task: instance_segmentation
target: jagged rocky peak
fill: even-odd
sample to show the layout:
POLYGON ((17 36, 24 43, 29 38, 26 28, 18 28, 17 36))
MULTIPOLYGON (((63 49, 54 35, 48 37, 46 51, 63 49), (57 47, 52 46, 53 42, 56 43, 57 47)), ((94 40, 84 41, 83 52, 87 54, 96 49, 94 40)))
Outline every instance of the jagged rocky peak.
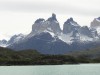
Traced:
POLYGON ((36 33, 40 32, 41 30, 42 27, 43 29, 43 25, 45 21, 45 19, 41 18, 39 18, 39 20, 38 18, 32 26, 32 32, 33 34, 36 33))
POLYGON ((30 33, 34 34, 34 35, 39 33, 39 34, 43 32, 51 32, 57 35, 61 33, 61 31, 59 23, 56 18, 56 15, 53 13, 51 17, 46 20, 45 20, 42 18, 37 19, 33 25, 32 28, 32 32, 30 33))
POLYGON ((59 23, 56 18, 56 14, 52 13, 52 16, 49 18, 48 18, 46 22, 48 23, 48 28, 46 29, 52 32, 56 35, 60 35, 61 31, 61 29, 59 23))
POLYGON ((73 22, 73 18, 72 17, 68 19, 65 23, 68 23, 73 22))
POLYGON ((72 17, 68 19, 67 20, 64 24, 76 26, 79 26, 79 24, 76 24, 78 23, 74 21, 72 17))
POLYGON ((90 37, 92 37, 92 35, 91 30, 86 26, 84 26, 79 29, 80 34, 90 37))
POLYGON ((50 18, 49 17, 47 21, 57 21, 56 16, 56 14, 52 13, 52 16, 50 18))
POLYGON ((100 17, 96 18, 91 22, 90 28, 91 27, 92 28, 96 28, 100 27, 100 17))
POLYGON ((92 29, 96 29, 99 36, 100 34, 100 17, 96 18, 91 22, 90 27, 92 29))
POLYGON ((66 34, 71 32, 75 30, 78 30, 80 27, 79 23, 78 25, 77 22, 74 21, 73 18, 69 18, 64 24, 63 29, 63 33, 66 34))
POLYGON ((40 23, 45 21, 45 19, 41 18, 38 19, 34 22, 36 23, 40 23))

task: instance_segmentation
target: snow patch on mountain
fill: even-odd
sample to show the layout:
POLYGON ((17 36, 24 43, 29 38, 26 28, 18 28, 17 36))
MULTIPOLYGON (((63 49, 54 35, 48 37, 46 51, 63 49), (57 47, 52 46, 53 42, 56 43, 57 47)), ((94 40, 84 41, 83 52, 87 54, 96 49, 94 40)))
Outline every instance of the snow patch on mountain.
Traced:
POLYGON ((72 36, 72 32, 70 33, 68 33, 68 35, 62 33, 60 37, 59 35, 59 39, 60 39, 66 43, 68 44, 72 44, 72 41, 70 41, 74 38, 70 36, 72 36))

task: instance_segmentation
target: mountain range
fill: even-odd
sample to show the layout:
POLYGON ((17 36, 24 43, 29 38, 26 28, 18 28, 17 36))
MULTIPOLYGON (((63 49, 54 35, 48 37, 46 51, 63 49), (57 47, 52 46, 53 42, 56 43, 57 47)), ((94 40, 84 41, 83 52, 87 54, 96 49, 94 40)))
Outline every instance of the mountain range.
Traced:
POLYGON ((34 49, 39 50, 37 51, 43 54, 63 54, 74 51, 79 50, 84 50, 92 48, 99 46, 100 46, 100 17, 94 19, 90 24, 91 24, 90 27, 86 26, 82 26, 77 23, 73 18, 70 18, 65 21, 63 25, 63 29, 60 28, 60 25, 56 17, 56 14, 53 13, 51 17, 50 17, 46 20, 42 18, 37 19, 32 26, 32 30, 29 34, 25 35, 21 34, 15 35, 10 38, 11 39, 7 41, 5 40, 1 40, 0 42, 0 46, 2 46, 16 50, 30 49, 34 49))

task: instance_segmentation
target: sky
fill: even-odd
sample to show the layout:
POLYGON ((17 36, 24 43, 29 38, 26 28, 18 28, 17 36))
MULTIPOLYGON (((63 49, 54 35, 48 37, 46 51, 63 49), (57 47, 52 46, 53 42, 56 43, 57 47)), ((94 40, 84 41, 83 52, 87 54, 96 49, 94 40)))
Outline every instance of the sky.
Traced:
POLYGON ((0 40, 3 39, 10 39, 8 38, 12 36, 12 35, 21 33, 26 34, 30 33, 30 32, 32 29, 32 24, 34 24, 34 21, 39 18, 43 18, 46 19, 52 15, 52 13, 55 13, 59 22, 61 27, 63 27, 63 24, 68 18, 73 17, 75 21, 76 21, 82 26, 86 25, 89 26, 90 26, 91 20, 92 22, 94 18, 100 17, 100 0, 0 0, 0 40))

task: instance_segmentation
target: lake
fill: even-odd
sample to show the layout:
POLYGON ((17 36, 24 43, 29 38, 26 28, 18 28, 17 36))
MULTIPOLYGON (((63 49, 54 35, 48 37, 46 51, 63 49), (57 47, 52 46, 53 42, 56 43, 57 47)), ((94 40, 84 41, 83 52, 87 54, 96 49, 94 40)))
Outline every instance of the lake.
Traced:
POLYGON ((53 65, 39 66, 0 66, 0 75, 100 75, 100 64, 81 64, 79 65, 53 65))

